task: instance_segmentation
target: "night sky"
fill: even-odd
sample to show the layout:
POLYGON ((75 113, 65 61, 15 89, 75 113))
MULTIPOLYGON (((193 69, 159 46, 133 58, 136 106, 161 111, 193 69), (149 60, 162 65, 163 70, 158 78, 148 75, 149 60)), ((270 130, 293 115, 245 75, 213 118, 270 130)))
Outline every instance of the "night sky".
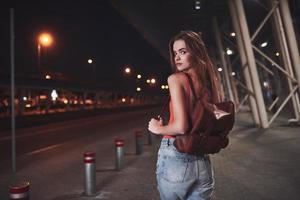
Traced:
MULTIPOLYGON (((40 32, 45 31, 50 32, 54 38, 54 44, 50 47, 42 48, 41 60, 43 71, 55 73, 61 73, 75 82, 90 82, 93 76, 92 66, 87 63, 88 58, 93 58, 96 68, 97 85, 109 85, 116 89, 124 87, 131 87, 135 82, 135 77, 123 77, 122 70, 124 66, 129 65, 133 68, 134 74, 140 73, 145 77, 155 76, 161 83, 166 83, 166 79, 170 72, 168 61, 163 58, 156 49, 153 48, 128 21, 124 18, 106 1, 77 1, 66 3, 55 3, 51 1, 48 3, 21 3, 15 4, 15 32, 16 74, 29 77, 37 76, 37 37, 40 32)), ((9 19, 9 7, 1 8, 0 21, 1 28, 0 37, 0 73, 1 77, 8 77, 10 72, 9 19)))

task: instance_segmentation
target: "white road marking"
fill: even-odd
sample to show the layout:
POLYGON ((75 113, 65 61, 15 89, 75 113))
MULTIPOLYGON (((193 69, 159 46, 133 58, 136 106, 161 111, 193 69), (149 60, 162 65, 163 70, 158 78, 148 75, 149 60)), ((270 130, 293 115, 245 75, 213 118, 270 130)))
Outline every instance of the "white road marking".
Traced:
POLYGON ((53 145, 43 148, 30 152, 24 155, 32 155, 40 153, 48 150, 53 149, 55 148, 63 145, 63 143, 59 144, 53 145))

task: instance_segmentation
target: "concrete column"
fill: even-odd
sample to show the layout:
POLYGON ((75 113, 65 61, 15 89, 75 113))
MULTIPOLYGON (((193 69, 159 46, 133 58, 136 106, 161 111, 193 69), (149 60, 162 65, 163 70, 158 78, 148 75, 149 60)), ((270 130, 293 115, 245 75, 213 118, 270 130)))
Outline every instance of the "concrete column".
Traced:
POLYGON ((229 97, 230 100, 234 102, 234 99, 231 86, 230 84, 230 80, 227 66, 225 56, 224 48, 222 44, 220 31, 218 25, 217 19, 215 16, 213 19, 213 29, 216 41, 217 46, 218 48, 221 61, 223 67, 224 73, 225 82, 229 97))
POLYGON ((297 78, 298 90, 300 93, 300 60, 299 49, 298 49, 296 37, 294 29, 291 15, 288 3, 288 0, 280 0, 279 3, 280 10, 283 22, 283 25, 285 29, 285 31, 287 35, 287 42, 290 52, 291 59, 293 68, 294 68, 295 74, 297 78))
POLYGON ((253 51, 249 32, 242 0, 232 0, 234 1, 237 13, 237 17, 241 30, 241 34, 243 42, 245 49, 246 57, 247 57, 250 75, 253 84, 254 94, 255 98, 256 98, 258 114, 259 114, 260 124, 262 128, 268 128, 269 124, 265 106, 261 88, 260 80, 259 79, 257 70, 253 51))
MULTIPOLYGON (((294 77, 291 60, 290 57, 290 53, 287 44, 287 39, 285 34, 281 16, 278 8, 276 8, 273 14, 273 23, 272 23, 275 34, 274 34, 276 39, 275 41, 280 50, 281 57, 283 65, 285 69, 291 76, 292 77, 294 77)), ((295 117, 297 119, 299 119, 299 114, 300 110, 299 105, 299 99, 298 97, 295 93, 292 97, 292 101, 295 117)), ((290 93, 293 89, 293 86, 292 81, 289 77, 287 77, 288 86, 290 93)), ((271 8, 274 4, 274 0, 269 0, 268 3, 271 8)))
MULTIPOLYGON (((238 50, 240 55, 241 67, 244 67, 243 74, 247 88, 247 89, 253 93, 253 85, 250 77, 249 66, 245 67, 244 66, 248 65, 244 46, 242 38, 241 33, 240 27, 238 22, 236 9, 233 1, 229 0, 228 2, 230 13, 231 18, 233 27, 236 34, 236 38, 238 50)), ((258 114, 256 99, 251 95, 249 95, 249 102, 252 113, 253 122, 257 125, 260 125, 260 122, 258 114)))

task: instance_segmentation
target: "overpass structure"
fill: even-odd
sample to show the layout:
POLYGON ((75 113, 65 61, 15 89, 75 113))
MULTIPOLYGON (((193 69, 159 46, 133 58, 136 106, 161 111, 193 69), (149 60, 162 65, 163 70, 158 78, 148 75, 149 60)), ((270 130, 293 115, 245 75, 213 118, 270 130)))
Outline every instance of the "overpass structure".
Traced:
POLYGON ((168 55, 167 51, 168 41, 173 35, 181 30, 188 29, 201 32, 216 65, 221 73, 224 89, 227 99, 233 100, 237 106, 237 112, 241 111, 246 105, 252 112, 253 124, 263 128, 268 128, 281 112, 289 113, 288 123, 298 123, 300 112, 299 96, 300 80, 299 33, 298 28, 300 24, 299 13, 300 8, 299 1, 291 0, 260 0, 256 1, 236 0, 192 0, 184 1, 176 0, 146 1, 129 0, 131 1, 111 0, 112 5, 135 26, 138 31, 168 60, 168 55))

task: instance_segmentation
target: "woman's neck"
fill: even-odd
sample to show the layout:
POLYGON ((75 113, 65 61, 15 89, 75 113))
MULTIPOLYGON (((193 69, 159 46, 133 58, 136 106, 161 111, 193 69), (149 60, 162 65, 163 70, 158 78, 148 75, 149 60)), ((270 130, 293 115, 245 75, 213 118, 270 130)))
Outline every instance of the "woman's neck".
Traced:
POLYGON ((187 73, 192 77, 196 77, 196 75, 197 77, 196 72, 194 67, 191 67, 187 69, 182 71, 182 72, 187 73))

